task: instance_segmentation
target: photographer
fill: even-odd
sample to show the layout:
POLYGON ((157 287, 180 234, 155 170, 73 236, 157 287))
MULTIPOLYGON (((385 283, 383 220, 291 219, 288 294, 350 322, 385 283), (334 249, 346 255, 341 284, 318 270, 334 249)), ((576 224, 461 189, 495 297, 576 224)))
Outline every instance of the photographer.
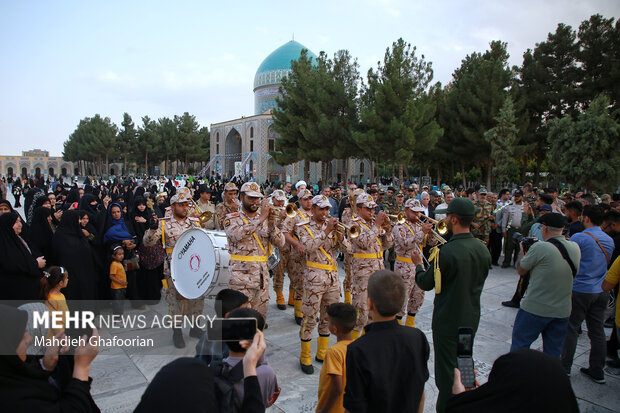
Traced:
POLYGON ((552 356, 560 358, 563 342, 566 334, 571 308, 571 298, 573 278, 576 274, 581 255, 579 247, 576 243, 567 240, 561 235, 566 223, 566 218, 559 213, 547 213, 539 219, 542 229, 542 242, 534 242, 529 249, 524 251, 524 242, 520 243, 523 256, 517 266, 517 271, 521 277, 530 272, 530 281, 515 320, 512 335, 511 351, 523 348, 528 348, 542 333, 543 341, 543 351, 552 356))

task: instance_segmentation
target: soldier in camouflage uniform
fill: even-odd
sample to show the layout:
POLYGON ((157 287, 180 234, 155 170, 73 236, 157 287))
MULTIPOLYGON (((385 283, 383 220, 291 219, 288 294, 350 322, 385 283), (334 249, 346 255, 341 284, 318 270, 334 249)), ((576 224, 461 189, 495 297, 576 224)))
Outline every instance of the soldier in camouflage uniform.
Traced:
MULTIPOLYGON (((281 310, 286 310, 286 303, 283 296, 283 289, 284 273, 286 269, 288 271, 290 284, 293 284, 291 276, 292 271, 289 267, 291 266, 291 247, 289 244, 285 244, 282 248, 279 248, 280 257, 280 261, 277 266, 273 269, 273 287, 276 294, 276 300, 277 308, 281 310)), ((286 217, 284 209, 286 198, 284 191, 280 190, 275 190, 271 197, 273 206, 276 208, 281 208, 280 216, 277 220, 276 224, 281 231, 283 228, 283 224, 286 217)), ((292 294, 289 294, 292 301, 293 299, 292 294)))
POLYGON ((367 286, 369 277, 376 271, 384 269, 383 253, 385 249, 390 248, 393 243, 392 229, 389 220, 382 210, 375 218, 375 210, 376 204, 370 195, 364 193, 358 196, 356 200, 358 217, 354 218, 351 223, 360 226, 360 233, 358 237, 350 239, 353 256, 352 273, 352 303, 358 312, 358 319, 352 334, 353 339, 358 338, 363 328, 369 323, 369 319, 367 286))
POLYGON ((329 332, 327 316, 327 307, 331 304, 339 302, 340 296, 340 285, 335 255, 339 247, 343 251, 350 249, 349 242, 340 234, 333 231, 337 218, 328 218, 330 204, 326 196, 318 195, 312 199, 312 218, 308 221, 297 223, 297 230, 299 241, 306 251, 306 266, 303 278, 303 285, 304 289, 302 303, 303 321, 300 330, 301 347, 300 362, 302 371, 307 374, 312 374, 314 370, 311 355, 311 340, 317 317, 319 315, 318 333, 319 332, 316 360, 323 362, 329 343, 329 332))
MULTIPOLYGON (((404 213, 405 208, 404 203, 405 196, 403 191, 398 191, 394 198, 394 202, 388 205, 386 209, 383 210, 390 215, 397 215, 400 213, 404 213)), ((396 258, 396 254, 393 245, 388 251, 388 261, 390 265, 390 270, 394 271, 394 267, 396 258)), ((391 222, 396 222, 396 218, 390 218, 391 222)))
MULTIPOLYGON (((188 188, 180 188, 171 199, 170 217, 162 219, 160 224, 154 216, 153 226, 144 233, 143 242, 145 246, 152 246, 163 241, 167 258, 164 264, 164 287, 167 288, 166 295, 166 301, 169 305, 169 313, 173 316, 179 316, 184 314, 184 308, 187 303, 187 313, 193 317, 202 314, 204 306, 204 298, 186 299, 177 291, 171 279, 170 264, 173 249, 179 237, 186 231, 192 228, 199 228, 198 219, 188 217, 188 206, 191 195, 188 188)), ((173 328, 173 342, 176 348, 186 347, 183 337, 181 328, 173 328)), ((196 326, 190 329, 189 335, 196 338, 200 338, 203 332, 196 326)))
MULTIPOLYGON (((351 252, 343 251, 344 259, 345 278, 343 283, 344 297, 344 302, 350 304, 352 303, 351 289, 352 267, 353 258, 351 252)), ((352 220, 356 217, 356 215, 351 207, 344 209, 341 218, 341 222, 345 225, 349 226, 352 224, 352 220)), ((363 189, 358 188, 353 191, 353 198, 357 198, 359 195, 364 193, 363 189)))
POLYGON ((238 212, 227 215, 224 223, 230 254, 230 271, 229 288, 242 292, 249 298, 249 306, 262 314, 266 321, 269 297, 269 281, 270 277, 268 265, 269 243, 279 248, 284 246, 284 237, 269 214, 270 210, 268 202, 260 203, 263 196, 258 185, 253 182, 246 182, 241 189, 241 197, 242 207, 238 212))
POLYGON ((238 189, 234 183, 229 182, 224 186, 223 198, 223 202, 219 203, 216 208, 215 211, 217 228, 220 230, 224 230, 224 222, 226 215, 237 212, 239 211, 240 207, 239 201, 237 199, 237 195, 238 189))
POLYGON ((296 225, 300 222, 304 222, 308 221, 312 213, 311 205, 312 199, 312 193, 306 189, 300 189, 298 192, 298 199, 300 207, 296 216, 291 218, 287 217, 284 222, 282 231, 288 245, 290 245, 292 266, 289 270, 289 276, 291 279, 291 286, 294 296, 294 313, 295 321, 300 325, 303 318, 302 308, 303 284, 303 274, 305 270, 305 251, 303 247, 299 242, 296 230, 296 225))
POLYGON ((491 224, 494 220, 493 209, 494 211, 494 206, 486 199, 487 191, 484 187, 481 187, 478 192, 478 200, 474 203, 476 208, 476 214, 472 223, 472 227, 471 231, 474 237, 479 239, 486 245, 488 245, 491 228, 491 224))
MULTIPOLYGON (((199 198, 196 202, 198 208, 202 213, 209 212, 212 214, 211 218, 202 225, 203 228, 207 230, 215 230, 216 228, 215 206, 213 202, 211 202, 211 191, 206 184, 201 184, 197 190, 199 198)), ((194 209, 193 214, 196 218, 199 218, 201 214, 196 208, 191 208, 194 209)))
POLYGON ((415 249, 421 251, 425 244, 436 245, 438 240, 434 237, 428 235, 433 227, 432 223, 423 224, 419 219, 424 210, 419 200, 415 199, 409 199, 406 203, 405 215, 407 219, 404 223, 395 225, 392 232, 394 239, 394 248, 396 252, 395 272, 401 276, 407 289, 407 296, 408 302, 404 303, 402 309, 396 317, 402 325, 402 318, 405 313, 405 304, 407 308, 406 326, 415 327, 415 317, 424 300, 424 291, 417 286, 415 279, 416 267, 411 258, 412 251, 415 249))

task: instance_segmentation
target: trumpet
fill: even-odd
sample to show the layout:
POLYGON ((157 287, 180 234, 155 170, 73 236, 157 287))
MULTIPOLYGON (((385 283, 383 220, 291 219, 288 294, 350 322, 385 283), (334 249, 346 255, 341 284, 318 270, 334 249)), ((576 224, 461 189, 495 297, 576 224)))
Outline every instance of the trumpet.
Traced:
POLYGON ((438 234, 443 235, 447 234, 448 230, 445 220, 436 220, 422 214, 421 217, 425 219, 425 222, 429 222, 434 224, 435 228, 435 230, 438 234))
POLYGON ((292 218, 296 216, 297 214, 297 208, 295 204, 289 204, 285 207, 277 207, 271 206, 270 209, 270 219, 280 219, 282 215, 283 210, 284 212, 288 218, 292 218))
POLYGON ((334 229, 338 234, 340 234, 344 235, 345 233, 346 232, 350 238, 356 238, 360 235, 361 231, 360 227, 356 224, 349 226, 346 225, 340 222, 336 222, 334 229))
MULTIPOLYGON (((406 219, 405 214, 401 212, 396 215, 392 214, 386 214, 387 217, 396 220, 396 223, 400 224, 404 223, 406 219)), ((391 224, 394 225, 394 223, 391 224)))
POLYGON ((194 200, 190 198, 191 202, 198 213, 199 214, 198 218, 201 225, 203 225, 212 219, 213 215, 213 213, 209 211, 203 211, 194 200))
POLYGON ((291 203, 285 207, 285 212, 288 218, 292 218, 296 216, 298 212, 298 209, 296 205, 297 204, 291 203))

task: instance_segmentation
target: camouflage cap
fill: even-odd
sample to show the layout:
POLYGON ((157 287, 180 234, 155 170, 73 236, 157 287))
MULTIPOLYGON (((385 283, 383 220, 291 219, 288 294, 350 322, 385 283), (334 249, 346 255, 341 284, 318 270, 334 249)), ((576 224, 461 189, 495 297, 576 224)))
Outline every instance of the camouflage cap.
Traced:
POLYGON ((329 201, 326 196, 321 195, 317 195, 312 198, 312 205, 316 205, 320 208, 332 207, 329 201))
POLYGON ((276 200, 281 201, 286 201, 286 196, 283 190, 274 190, 271 196, 276 200))
POLYGON ((191 193, 188 187, 182 187, 178 188, 176 194, 171 198, 170 203, 171 205, 177 203, 189 202, 191 198, 191 193))
POLYGON ((247 182, 242 185, 240 192, 244 193, 246 196, 262 198, 264 196, 263 195, 260 191, 260 187, 257 183, 253 182, 247 182))
POLYGON ((224 191, 238 191, 238 187, 233 183, 231 182, 229 182, 225 184, 224 191))
POLYGON ((417 199, 412 199, 414 198, 407 200, 405 204, 405 208, 407 208, 413 211, 418 212, 424 212, 425 208, 421 205, 421 202, 417 199))
POLYGON ((365 193, 363 193, 356 197, 356 203, 357 205, 361 205, 367 208, 375 208, 377 204, 375 203, 373 197, 365 193))
POLYGON ((304 198, 312 197, 313 195, 311 191, 307 189, 302 189, 304 190, 300 190, 298 194, 298 199, 306 199, 304 198))

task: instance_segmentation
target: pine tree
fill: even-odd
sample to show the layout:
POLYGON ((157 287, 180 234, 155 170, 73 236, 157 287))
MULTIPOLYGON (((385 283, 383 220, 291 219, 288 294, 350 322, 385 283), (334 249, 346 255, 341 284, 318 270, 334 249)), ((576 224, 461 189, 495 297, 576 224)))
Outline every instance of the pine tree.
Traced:
POLYGON ((511 96, 507 96, 503 105, 495 119, 497 124, 483 135, 485 139, 491 147, 491 158, 494 177, 501 183, 508 181, 514 168, 514 151, 517 140, 518 129, 515 125, 516 121, 514 107, 511 96))

